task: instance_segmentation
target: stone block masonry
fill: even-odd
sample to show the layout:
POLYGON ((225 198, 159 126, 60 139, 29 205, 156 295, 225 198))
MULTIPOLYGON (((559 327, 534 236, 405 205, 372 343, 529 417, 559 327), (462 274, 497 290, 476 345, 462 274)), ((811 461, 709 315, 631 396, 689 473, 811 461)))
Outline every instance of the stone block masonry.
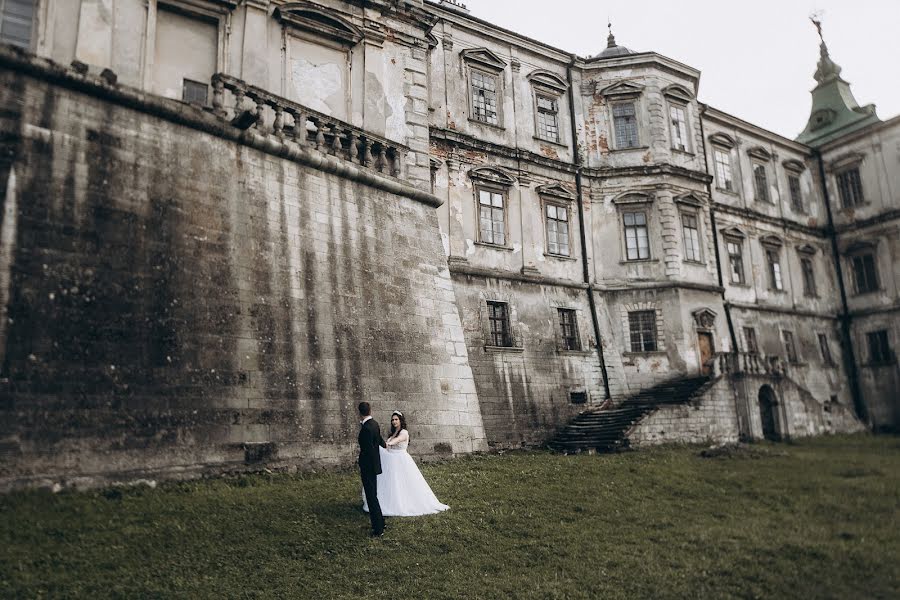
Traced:
POLYGON ((411 451, 421 456, 465 453, 487 448, 466 347, 457 334, 462 331, 433 206, 416 199, 421 192, 398 193, 286 159, 240 142, 227 125, 199 108, 104 86, 87 80, 77 86, 34 65, 27 69, 0 69, 0 247, 0 277, 8 303, 7 323, 0 330, 0 453, 0 490, 47 483, 92 485, 122 478, 189 476, 258 467, 293 468, 351 463, 355 455, 358 401, 369 400, 384 426, 392 409, 406 413, 412 430, 411 451))

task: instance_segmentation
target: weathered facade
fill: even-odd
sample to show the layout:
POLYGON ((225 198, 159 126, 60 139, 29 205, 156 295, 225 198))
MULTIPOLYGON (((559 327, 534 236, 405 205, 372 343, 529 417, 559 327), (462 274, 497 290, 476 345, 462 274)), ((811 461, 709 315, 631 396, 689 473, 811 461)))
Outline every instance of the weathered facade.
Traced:
POLYGON ((541 443, 584 407, 613 406, 643 389, 678 378, 704 376, 711 379, 690 405, 659 407, 629 433, 633 444, 804 435, 898 425, 900 386, 896 356, 900 303, 897 155, 900 120, 880 122, 871 107, 858 107, 823 45, 810 124, 798 142, 786 139, 699 102, 700 72, 655 52, 633 52, 610 39, 603 53, 584 59, 481 21, 453 2, 221 0, 14 0, 0 5, 0 70, 3 112, 0 118, 0 308, 2 488, 58 481, 90 483, 124 477, 189 476, 264 464, 281 468, 348 462, 353 453, 356 401, 371 400, 378 416, 398 407, 409 416, 420 457, 541 443))

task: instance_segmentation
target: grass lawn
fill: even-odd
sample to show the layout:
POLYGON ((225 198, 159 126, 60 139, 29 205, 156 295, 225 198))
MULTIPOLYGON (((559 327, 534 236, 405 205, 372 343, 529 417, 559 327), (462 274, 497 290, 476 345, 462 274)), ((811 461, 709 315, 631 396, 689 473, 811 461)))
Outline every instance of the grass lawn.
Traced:
POLYGON ((410 519, 388 519, 388 534, 380 540, 367 538, 368 518, 360 509, 359 475, 352 471, 305 475, 263 475, 81 493, 25 492, 0 497, 0 597, 380 598, 401 600, 449 598, 900 598, 900 437, 823 437, 790 444, 760 444, 715 457, 703 457, 699 447, 672 447, 610 455, 561 456, 543 452, 521 452, 466 458, 422 468, 438 497, 453 508, 444 514, 410 519))

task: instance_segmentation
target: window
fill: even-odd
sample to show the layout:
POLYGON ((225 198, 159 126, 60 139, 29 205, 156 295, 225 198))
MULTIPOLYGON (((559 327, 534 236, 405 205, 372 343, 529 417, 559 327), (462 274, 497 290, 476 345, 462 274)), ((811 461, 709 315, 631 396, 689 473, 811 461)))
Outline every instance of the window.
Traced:
POLYGON ((487 301, 489 322, 490 326, 490 345, 498 347, 512 347, 512 337, 510 334, 510 324, 508 304, 503 302, 487 301))
POLYGON ((795 174, 788 174, 788 182, 792 208, 795 212, 804 213, 804 208, 799 176, 795 174))
POLYGON ((743 330, 745 342, 745 349, 748 354, 759 355, 759 350, 755 330, 753 327, 744 327, 743 330))
POLYGON ((817 335, 819 344, 820 351, 823 362, 826 365, 832 365, 834 364, 827 338, 825 334, 820 333, 817 335))
POLYGON ((781 267, 780 262, 780 251, 773 248, 767 248, 765 252, 768 265, 769 277, 769 288, 775 290, 783 290, 783 284, 781 267))
POLYGON ((808 257, 802 257, 800 261, 803 280, 803 286, 804 296, 811 297, 816 297, 817 293, 812 259, 808 257))
POLYGON ((682 219, 684 240, 685 252, 685 260, 695 262, 701 262, 700 241, 698 219, 695 214, 683 214, 682 219))
POLYGON ((496 76, 472 69, 471 74, 472 104, 472 118, 477 121, 493 125, 499 124, 498 111, 498 82, 496 76))
POLYGON ((837 174, 837 180, 839 193, 843 208, 849 208, 860 205, 864 203, 864 198, 860 176, 858 168, 854 167, 843 171, 837 174))
POLYGON ((685 109, 684 106, 670 105, 670 116, 672 140, 672 147, 678 150, 687 151, 687 141, 688 137, 687 130, 687 125, 685 109))
POLYGON ((861 294, 873 292, 879 289, 876 265, 874 254, 870 253, 865 253, 852 256, 851 261, 856 292, 857 294, 861 294))
POLYGON ((630 346, 631 352, 652 352, 657 350, 657 339, 656 312, 652 310, 648 311, 637 311, 628 313, 630 334, 630 346))
POLYGON ((714 152, 715 168, 718 187, 727 191, 734 191, 731 163, 731 156, 729 151, 723 150, 716 148, 714 152))
POLYGON ((27 49, 31 48, 32 30, 36 0, 0 0, 0 42, 17 46, 27 49))
POLYGON ((636 115, 634 102, 622 103, 614 104, 612 108, 617 149, 634 148, 638 146, 638 136, 636 115))
POLYGON ((563 256, 569 256, 570 252, 569 241, 569 210, 567 207, 548 203, 545 208, 547 237, 548 249, 548 253, 563 256))
POLYGON ((208 100, 208 87, 206 84, 185 79, 184 78, 183 87, 183 95, 182 100, 186 102, 198 104, 202 105, 206 105, 208 100))
POLYGON ((798 357, 794 341, 793 334, 791 331, 783 330, 782 334, 786 355, 788 362, 794 364, 798 362, 798 357))
POLYGON ((745 284, 745 278, 742 251, 743 241, 734 239, 736 240, 726 240, 726 244, 731 273, 731 282, 737 284, 745 284))
POLYGON ((626 256, 627 260, 644 260, 649 259, 649 243, 646 212, 624 212, 623 219, 625 231, 626 249, 626 256))
POLYGON ((480 241, 487 244, 500 245, 505 245, 506 241, 505 232, 505 198, 504 194, 489 190, 477 188, 479 203, 480 227, 480 241))
POLYGON ((562 340, 562 350, 575 351, 581 350, 581 346, 579 337, 577 324, 576 311, 572 309, 558 309, 562 340))
POLYGON ((538 94, 536 98, 537 109, 538 137, 554 142, 559 142, 558 111, 558 99, 538 94))
POLYGON ((753 171, 755 195, 755 199, 758 201, 770 203, 770 199, 767 178, 767 174, 765 165, 758 163, 753 163, 753 171))
POLYGON ((894 356, 889 344, 888 336, 886 330, 881 330, 877 331, 866 333, 868 343, 870 364, 889 364, 894 362, 894 356))

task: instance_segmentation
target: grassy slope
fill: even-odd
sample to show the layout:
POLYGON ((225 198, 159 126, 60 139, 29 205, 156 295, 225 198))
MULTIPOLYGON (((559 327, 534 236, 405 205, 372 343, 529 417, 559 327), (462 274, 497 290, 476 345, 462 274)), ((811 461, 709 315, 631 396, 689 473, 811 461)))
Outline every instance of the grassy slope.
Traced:
POLYGON ((87 493, 19 493, 0 498, 0 597, 72 596, 168 597, 585 598, 783 597, 894 598, 900 589, 900 443, 896 436, 811 439, 794 445, 759 445, 731 456, 702 459, 697 448, 669 448, 614 455, 564 457, 545 453, 519 453, 463 459, 422 469, 440 499, 453 507, 446 514, 410 519, 391 519, 384 539, 367 539, 367 518, 359 509, 358 477, 351 472, 298 476, 259 476, 87 493))

